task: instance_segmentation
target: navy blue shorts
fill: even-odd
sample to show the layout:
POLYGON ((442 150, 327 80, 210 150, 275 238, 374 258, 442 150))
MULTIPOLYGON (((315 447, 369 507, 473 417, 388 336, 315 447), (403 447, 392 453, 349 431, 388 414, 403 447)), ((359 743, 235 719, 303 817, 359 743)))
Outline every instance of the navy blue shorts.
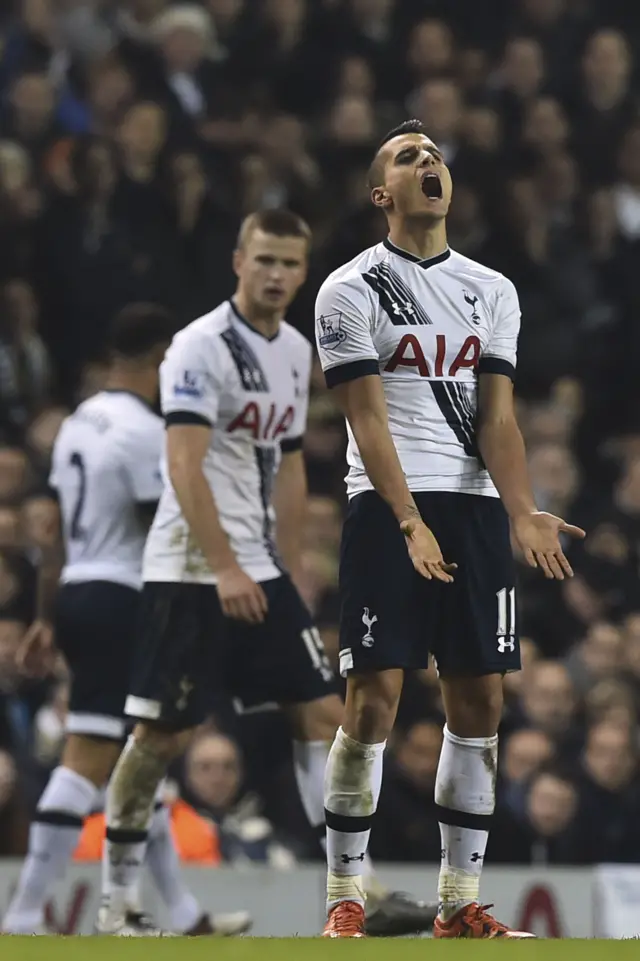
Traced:
POLYGON ((125 736, 124 705, 128 689, 140 592, 132 588, 110 582, 94 581, 64 584, 58 592, 54 623, 56 643, 64 655, 71 673, 71 692, 66 728, 69 733, 98 736, 118 740, 125 736))
POLYGON ((283 704, 306 703, 336 691, 334 677, 319 634, 308 611, 288 575, 260 583, 269 601, 267 617, 260 626, 224 618, 215 586, 203 584, 148 582, 143 587, 134 670, 125 710, 129 716, 159 722, 178 730, 196 726, 210 714, 217 697, 230 695, 247 709, 270 703, 283 704))
POLYGON ((391 510, 376 492, 368 491, 351 498, 343 531, 340 567, 341 616, 340 633, 340 670, 343 675, 395 668, 414 669, 427 668, 429 653, 434 657, 440 676, 475 676, 519 670, 520 657, 515 610, 515 566, 511 548, 508 517, 499 498, 459 493, 439 492, 420 492, 413 495, 422 516, 438 540, 445 560, 459 564, 453 585, 424 579, 415 571, 408 554, 406 541, 391 510))

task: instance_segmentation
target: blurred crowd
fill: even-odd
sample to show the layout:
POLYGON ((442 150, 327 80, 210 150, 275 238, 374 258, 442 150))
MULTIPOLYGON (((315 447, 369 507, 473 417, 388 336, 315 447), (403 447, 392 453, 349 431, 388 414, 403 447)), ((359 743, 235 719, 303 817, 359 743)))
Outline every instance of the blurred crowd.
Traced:
MULTIPOLYGON (((200 0, 16 0, 2 4, 0 20, 0 855, 22 853, 30 810, 59 754, 68 690, 64 669, 46 683, 28 683, 16 673, 14 652, 33 613, 38 552, 50 536, 52 505, 46 494, 47 464, 64 413, 103 382, 105 328, 113 312, 131 300, 155 301, 173 309, 185 323, 231 294, 230 256, 240 218, 258 207, 288 206, 307 218, 315 234, 310 277, 289 318, 311 337, 315 291, 327 272, 384 236, 384 224, 368 201, 366 170, 375 142, 387 128, 411 115, 421 118, 453 171, 455 187, 448 228, 452 248, 504 272, 518 287, 523 313, 517 393, 537 503, 588 529, 585 544, 570 548, 576 579, 553 584, 521 566, 518 604, 525 671, 507 677, 498 810, 488 858, 519 863, 589 863, 601 860, 640 861, 640 379, 636 370, 640 347, 640 18, 629 0, 200 0)), ((182 796, 216 826, 219 858, 285 864, 319 855, 297 802, 285 722, 278 712, 238 718, 228 705, 212 706, 212 719, 173 776, 182 796)), ((439 861, 440 840, 431 808, 443 719, 434 675, 410 677, 392 745, 371 851, 378 859, 439 861)), ((343 505, 344 436, 341 418, 315 369, 306 447, 310 484, 302 587, 333 657, 337 647, 337 554, 343 505)))

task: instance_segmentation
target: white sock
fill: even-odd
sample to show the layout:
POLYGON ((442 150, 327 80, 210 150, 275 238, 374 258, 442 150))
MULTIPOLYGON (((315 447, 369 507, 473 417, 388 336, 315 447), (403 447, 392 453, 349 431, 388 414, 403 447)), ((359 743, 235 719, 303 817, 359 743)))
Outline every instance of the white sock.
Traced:
POLYGON ((351 900, 363 904, 365 900, 363 874, 373 815, 377 807, 382 781, 383 755, 386 743, 364 744, 352 739, 339 727, 326 764, 324 797, 327 832, 327 860, 328 866, 327 899, 329 910, 341 900, 351 900))
POLYGON ((156 801, 156 806, 149 831, 149 843, 146 856, 146 861, 156 886, 169 912, 170 929, 175 932, 184 933, 192 929, 202 917, 204 913, 199 903, 184 882, 178 857, 171 833, 170 810, 161 802, 156 801))
POLYGON ((480 879, 492 816, 495 805, 495 790, 497 771, 498 736, 487 738, 461 738, 453 735, 445 725, 443 744, 436 777, 435 796, 442 843, 442 856, 438 887, 440 905, 439 916, 446 921, 467 904, 478 901, 480 879))
POLYGON ((166 761, 131 735, 115 767, 107 790, 106 809, 106 835, 102 863, 102 889, 103 901, 112 915, 119 916, 139 905, 141 870, 146 857, 149 829, 153 815, 155 797, 166 770, 166 761))
POLYGON ((64 875, 79 840, 85 818, 91 811, 100 793, 93 783, 66 767, 59 766, 53 772, 40 800, 29 833, 29 846, 16 891, 3 922, 3 930, 8 933, 27 934, 40 930, 44 922, 44 906, 53 884, 64 875))
POLYGON ((295 741, 293 743, 293 751, 294 771, 301 802, 308 820, 320 842, 326 850, 325 806, 324 801, 324 780, 326 766, 331 744, 325 741, 295 741))

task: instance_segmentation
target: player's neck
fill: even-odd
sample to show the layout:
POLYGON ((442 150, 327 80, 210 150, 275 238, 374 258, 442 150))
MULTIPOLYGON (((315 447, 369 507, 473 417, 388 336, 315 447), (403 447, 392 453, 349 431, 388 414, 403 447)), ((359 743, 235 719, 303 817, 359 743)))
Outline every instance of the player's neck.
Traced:
POLYGON ((240 290, 232 297, 232 303, 239 318, 262 335, 268 339, 272 339, 278 332, 281 320, 281 314, 270 311, 261 310, 240 290))
POLYGON ((447 248, 447 238, 445 221, 441 220, 432 226, 425 226, 424 221, 406 220, 389 222, 389 240, 396 246, 418 257, 422 260, 427 260, 444 252, 447 248))
POLYGON ((112 391, 121 391, 136 395, 143 401, 152 406, 156 402, 158 389, 156 374, 143 368, 133 368, 114 366, 109 372, 105 385, 106 389, 112 391))

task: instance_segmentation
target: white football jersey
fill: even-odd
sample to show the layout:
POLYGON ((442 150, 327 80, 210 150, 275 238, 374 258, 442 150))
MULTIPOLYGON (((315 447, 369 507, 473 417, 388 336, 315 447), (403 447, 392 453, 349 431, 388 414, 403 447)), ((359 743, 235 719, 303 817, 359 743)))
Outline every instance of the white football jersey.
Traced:
MULTIPOLYGON (((513 284, 502 275, 450 250, 424 261, 386 240, 364 252, 331 274, 320 289, 316 304, 316 335, 319 354, 329 387, 369 374, 380 374, 386 399, 390 431, 411 491, 439 490, 499 496, 479 456, 476 438, 477 376, 480 371, 514 376, 520 319, 519 301, 513 284)), ((348 496, 372 488, 348 424, 348 496)))
MULTIPOLYGON (((284 321, 270 340, 244 321, 233 302, 229 300, 176 334, 161 367, 161 401, 166 423, 198 423, 212 426, 210 445, 202 467, 213 494, 221 522, 241 567, 256 581, 274 578, 282 572, 273 537, 275 515, 271 504, 273 485, 283 451, 299 449, 306 424, 312 349, 307 339, 284 321)), ((144 580, 215 583, 215 578, 184 519, 165 467, 163 496, 147 541, 144 563, 144 580)))
POLYGON ((86 400, 63 423, 54 446, 49 484, 57 491, 62 515, 66 560, 61 579, 63 583, 103 580, 140 589, 142 582, 142 561, 146 532, 144 521, 140 518, 137 505, 158 502, 162 489, 160 466, 164 434, 163 421, 144 400, 127 391, 105 390, 86 400))

